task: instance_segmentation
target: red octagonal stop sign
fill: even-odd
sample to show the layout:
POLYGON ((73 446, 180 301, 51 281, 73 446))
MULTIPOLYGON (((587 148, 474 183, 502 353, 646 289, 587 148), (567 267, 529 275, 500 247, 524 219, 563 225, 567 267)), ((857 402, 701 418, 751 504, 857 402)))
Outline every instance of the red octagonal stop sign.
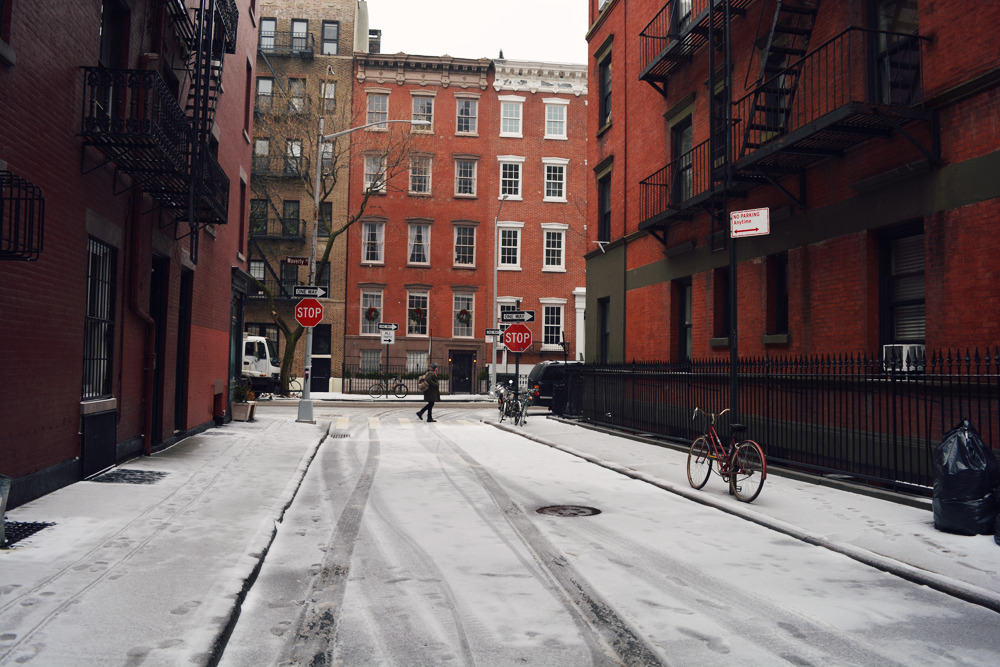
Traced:
POLYGON ((523 324, 516 323, 509 326, 505 331, 503 335, 503 344, 511 351, 517 353, 523 352, 531 345, 532 339, 531 331, 523 324))
POLYGON ((302 327, 314 327, 322 320, 323 314, 323 307, 321 303, 314 298, 304 298, 295 305, 294 315, 296 320, 302 327))

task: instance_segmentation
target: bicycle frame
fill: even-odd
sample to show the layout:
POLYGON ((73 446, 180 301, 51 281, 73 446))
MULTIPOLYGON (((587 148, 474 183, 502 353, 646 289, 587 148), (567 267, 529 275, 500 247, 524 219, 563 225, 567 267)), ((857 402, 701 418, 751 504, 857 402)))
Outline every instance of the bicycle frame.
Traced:
POLYGON ((736 439, 734 435, 731 436, 728 447, 723 443, 712 422, 704 434, 711 444, 713 460, 717 461, 717 469, 716 473, 724 479, 728 479, 730 466, 730 455, 736 444, 736 439))
POLYGON ((696 489, 702 488, 711 476, 714 461, 715 473, 730 484, 730 493, 743 502, 752 502, 759 494, 767 474, 766 457, 760 445, 752 440, 741 438, 745 427, 732 423, 728 448, 714 427, 716 419, 730 410, 728 409, 716 414, 695 408, 693 420, 701 413, 710 419, 704 434, 693 441, 688 453, 687 474, 691 486, 696 489))

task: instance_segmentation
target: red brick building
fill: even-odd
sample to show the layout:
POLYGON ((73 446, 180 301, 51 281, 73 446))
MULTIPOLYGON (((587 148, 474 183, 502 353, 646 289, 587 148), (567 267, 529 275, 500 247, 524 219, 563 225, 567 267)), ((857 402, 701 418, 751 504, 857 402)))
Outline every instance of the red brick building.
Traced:
POLYGON ((862 352, 882 355, 888 344, 909 351, 994 345, 1000 340, 1000 265, 992 238, 1000 212, 1000 126, 996 122, 1000 93, 1000 51, 990 27, 1000 20, 1000 3, 980 3, 971 14, 967 3, 908 0, 736 0, 710 3, 706 0, 589 0, 590 89, 597 92, 588 117, 589 202, 587 273, 587 359, 593 361, 670 360, 728 356, 731 342, 732 302, 737 304, 738 354, 787 356, 862 352), (771 233, 730 240, 730 212, 768 208, 771 233))
POLYGON ((0 377, 9 394, 0 406, 0 473, 13 478, 10 501, 14 506, 211 425, 226 412, 228 388, 238 375, 243 296, 246 292, 245 254, 256 25, 251 0, 108 0, 83 3, 5 0, 0 6, 0 171, 3 202, 0 217, 0 317, 5 360, 0 377))
MULTIPOLYGON (((394 371, 422 372, 429 358, 442 365, 454 393, 485 391, 492 345, 486 342, 485 330, 494 327, 495 312, 519 308, 535 312, 532 347, 519 359, 523 375, 540 359, 576 359, 582 351, 586 192, 586 70, 585 66, 376 53, 356 55, 355 116, 357 123, 387 120, 424 120, 430 125, 391 124, 353 135, 350 196, 352 214, 357 213, 366 188, 375 181, 377 192, 349 233, 345 365, 350 370, 375 371, 388 365, 394 371), (393 345, 382 345, 379 323, 398 324, 393 345)), ((499 372, 514 371, 514 355, 498 353, 499 372)))

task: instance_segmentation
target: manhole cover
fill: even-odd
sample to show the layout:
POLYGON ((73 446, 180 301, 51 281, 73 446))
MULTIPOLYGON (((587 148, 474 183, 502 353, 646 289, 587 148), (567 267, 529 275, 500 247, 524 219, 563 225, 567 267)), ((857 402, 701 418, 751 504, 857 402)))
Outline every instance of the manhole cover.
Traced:
POLYGON ((56 525, 50 522, 26 522, 4 521, 4 531, 5 541, 0 547, 5 549, 10 547, 17 542, 26 538, 49 526, 56 525))
POLYGON ((168 473, 156 471, 139 470, 129 469, 116 469, 103 474, 90 480, 94 482, 109 483, 132 484, 153 484, 165 477, 168 473))
POLYGON ((557 505, 539 508, 536 512, 542 514, 563 517, 593 516, 601 513, 600 510, 592 507, 572 505, 557 505))

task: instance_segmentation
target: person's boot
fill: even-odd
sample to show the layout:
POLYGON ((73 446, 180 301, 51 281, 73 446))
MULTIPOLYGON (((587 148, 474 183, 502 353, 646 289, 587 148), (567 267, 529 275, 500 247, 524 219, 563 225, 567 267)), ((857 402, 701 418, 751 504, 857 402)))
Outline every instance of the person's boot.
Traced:
POLYGON ((438 421, 432 418, 432 411, 428 410, 428 417, 426 421, 429 423, 431 423, 438 421))
POLYGON ((423 410, 416 412, 416 414, 420 420, 423 420, 423 410))

